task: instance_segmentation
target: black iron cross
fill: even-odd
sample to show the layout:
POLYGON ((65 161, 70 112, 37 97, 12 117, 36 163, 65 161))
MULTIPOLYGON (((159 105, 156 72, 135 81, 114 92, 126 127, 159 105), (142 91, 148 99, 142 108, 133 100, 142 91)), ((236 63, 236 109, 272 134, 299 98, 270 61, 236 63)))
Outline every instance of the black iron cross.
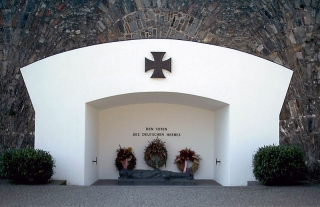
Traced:
POLYGON ((163 61, 162 62, 163 55, 164 57, 165 52, 151 52, 154 58, 154 61, 148 60, 150 59, 145 58, 145 72, 146 72, 151 69, 154 69, 154 71, 151 77, 152 78, 165 78, 162 69, 164 69, 170 72, 171 72, 171 58, 167 60, 163 61))

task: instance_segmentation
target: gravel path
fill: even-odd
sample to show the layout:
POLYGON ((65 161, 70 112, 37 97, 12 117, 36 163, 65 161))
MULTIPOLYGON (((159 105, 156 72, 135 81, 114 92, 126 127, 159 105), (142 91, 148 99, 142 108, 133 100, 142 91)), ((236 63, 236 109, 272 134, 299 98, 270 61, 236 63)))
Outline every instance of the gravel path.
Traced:
POLYGON ((194 186, 190 187, 186 186, 69 186, 47 185, 36 186, 24 185, 13 185, 0 182, 0 206, 80 206, 119 206, 123 207, 128 206, 225 206, 299 206, 320 206, 320 186, 313 185, 303 186, 270 187, 264 186, 230 187, 208 186, 194 186))

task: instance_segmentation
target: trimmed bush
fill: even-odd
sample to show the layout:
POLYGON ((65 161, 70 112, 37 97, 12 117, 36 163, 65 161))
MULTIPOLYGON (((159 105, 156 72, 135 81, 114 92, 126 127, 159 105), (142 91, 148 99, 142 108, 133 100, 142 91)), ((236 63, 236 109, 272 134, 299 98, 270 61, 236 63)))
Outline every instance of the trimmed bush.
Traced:
POLYGON ((263 184, 268 185, 279 185, 290 184, 305 178, 307 168, 304 159, 302 152, 297 147, 289 146, 266 146, 259 148, 255 155, 253 157, 253 173, 256 179, 263 184))
POLYGON ((9 179, 16 183, 37 184, 43 184, 49 182, 50 179, 54 172, 53 169, 55 166, 54 161, 51 155, 47 152, 42 150, 36 149, 19 149, 17 150, 9 150, 3 153, 0 159, 1 166, 1 171, 4 176, 9 179))

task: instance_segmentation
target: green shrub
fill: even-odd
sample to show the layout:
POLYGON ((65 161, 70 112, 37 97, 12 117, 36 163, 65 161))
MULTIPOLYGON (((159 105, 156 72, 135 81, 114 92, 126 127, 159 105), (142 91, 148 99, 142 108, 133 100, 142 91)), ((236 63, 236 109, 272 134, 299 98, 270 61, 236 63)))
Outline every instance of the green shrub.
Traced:
POLYGON ((306 174, 306 170, 307 170, 303 155, 301 151, 298 148, 290 146, 273 146, 266 146, 259 148, 255 155, 253 157, 253 173, 256 179, 263 184, 268 185, 280 185, 293 183, 300 180, 304 179, 306 174))
POLYGON ((3 153, 0 159, 1 166, 1 170, 4 176, 9 179, 16 183, 39 184, 43 184, 49 182, 50 179, 54 172, 53 169, 55 166, 54 161, 51 155, 47 152, 42 150, 36 149, 19 149, 17 150, 9 150, 3 153))

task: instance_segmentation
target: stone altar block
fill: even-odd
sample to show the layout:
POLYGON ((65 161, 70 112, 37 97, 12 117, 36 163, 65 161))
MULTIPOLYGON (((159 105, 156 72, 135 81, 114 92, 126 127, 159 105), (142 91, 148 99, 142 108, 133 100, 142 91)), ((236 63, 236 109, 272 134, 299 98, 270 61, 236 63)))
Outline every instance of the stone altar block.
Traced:
POLYGON ((191 169, 188 173, 180 173, 168 171, 163 171, 159 169, 149 170, 128 170, 124 169, 119 172, 118 184, 121 185, 195 185, 195 181, 193 175, 193 173, 191 169))

